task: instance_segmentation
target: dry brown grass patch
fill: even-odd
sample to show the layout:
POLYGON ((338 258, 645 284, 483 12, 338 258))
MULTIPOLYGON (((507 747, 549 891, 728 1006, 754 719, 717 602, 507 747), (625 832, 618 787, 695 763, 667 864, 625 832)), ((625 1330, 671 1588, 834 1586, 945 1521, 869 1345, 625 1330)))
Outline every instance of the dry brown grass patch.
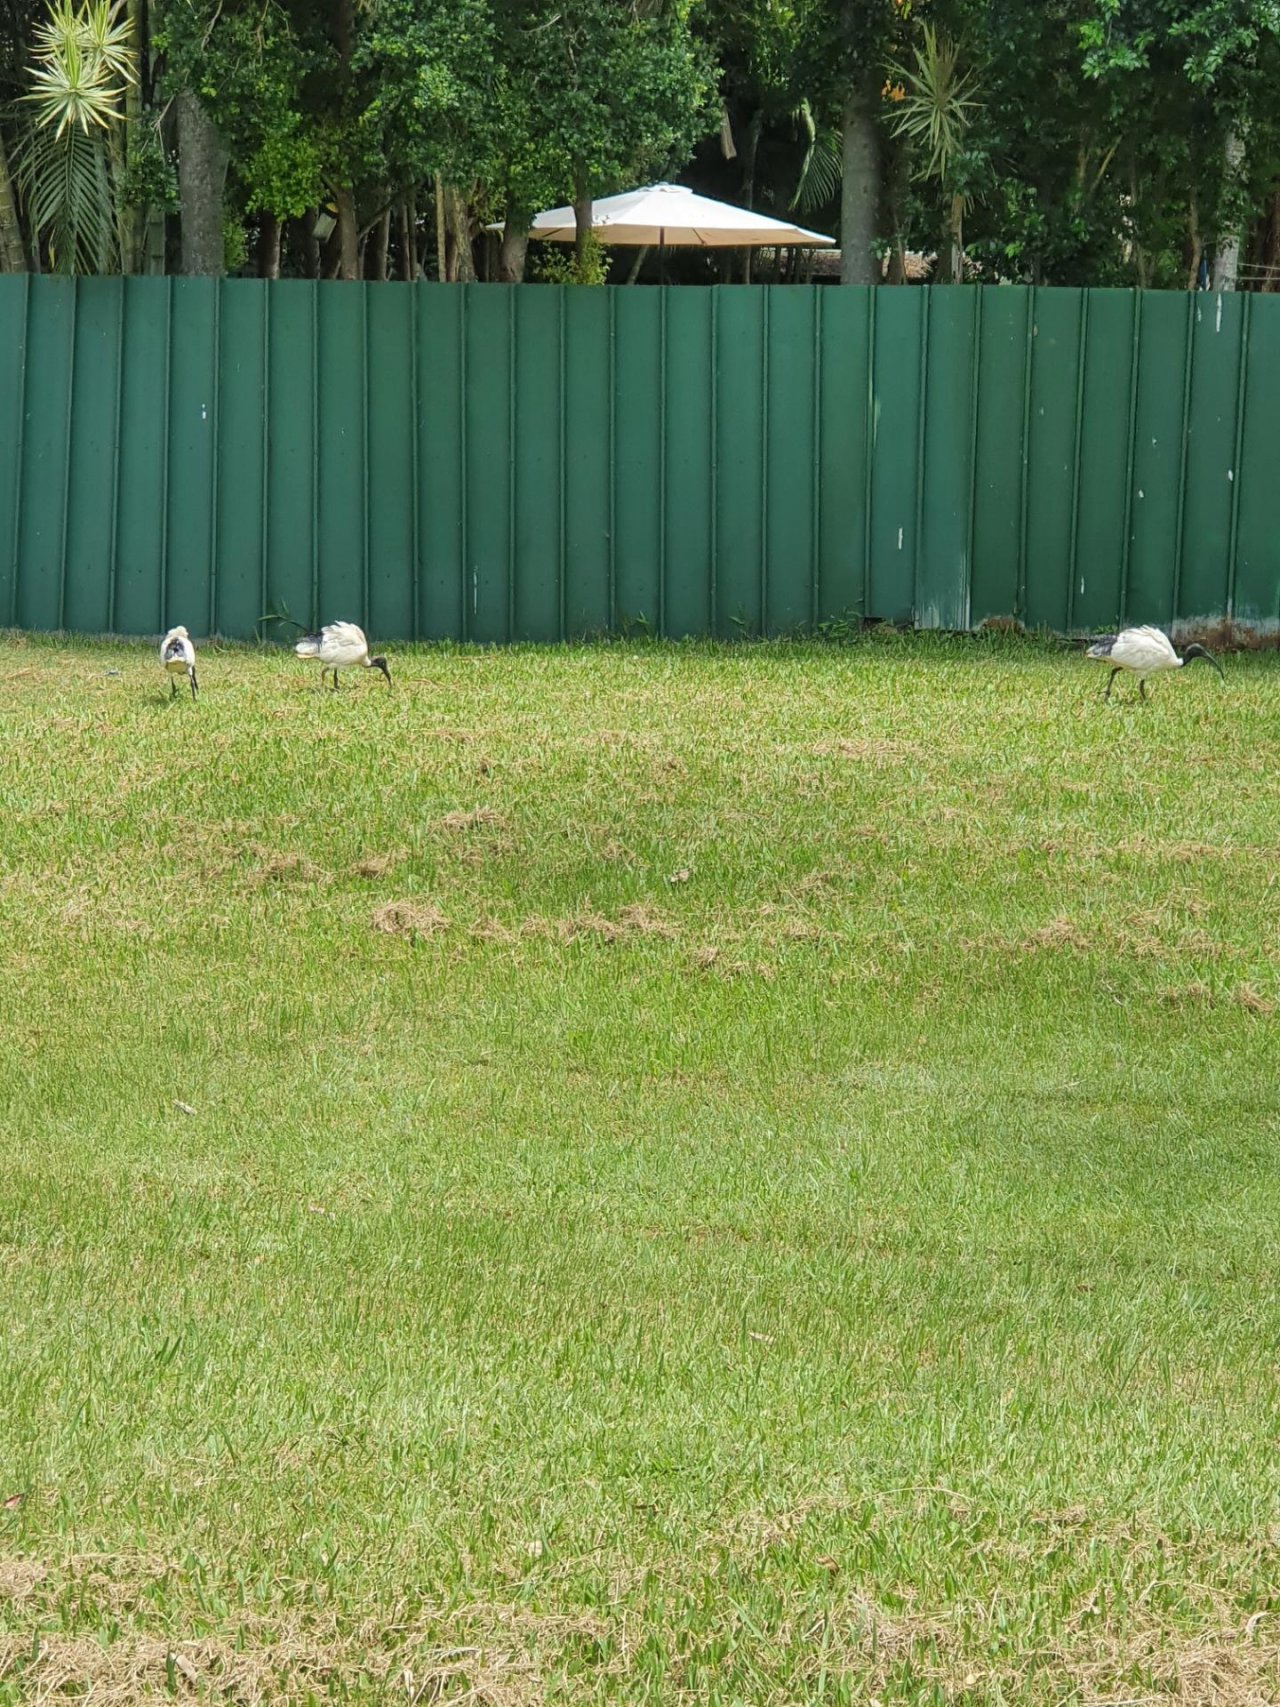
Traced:
POLYGON ((880 766, 885 766, 917 755, 920 751, 919 744, 913 741, 878 738, 863 738, 823 742, 812 750, 815 756, 835 757, 880 766))
POLYGON ((1240 985, 1233 991, 1233 1000, 1248 1011, 1263 1017, 1269 1017, 1275 1013, 1276 1007, 1275 1002, 1263 996, 1249 985, 1240 985))
POLYGON ((451 921, 433 902, 398 901, 387 903, 377 908, 372 915, 372 925, 375 930, 411 941, 419 937, 435 935, 448 929, 451 921))
POLYGON ((634 903, 623 908, 614 919, 590 909, 561 919, 532 914, 521 922, 519 932, 523 936, 569 943, 584 939, 595 939, 609 944, 625 939, 639 937, 675 938, 678 934, 677 927, 659 911, 646 903, 634 903))
POLYGON ((40 1561, 28 1558, 0 1558, 0 1599, 19 1602, 32 1594, 47 1574, 47 1567, 40 1561))
POLYGON ((506 821, 500 812, 486 807, 478 807, 470 810, 456 810, 442 816, 436 823, 436 828, 449 832, 465 832, 482 828, 506 828, 506 821))
POLYGON ((260 852, 262 863, 248 877, 251 887, 260 888, 276 884, 285 885, 300 884, 311 885, 326 884, 331 881, 330 874, 303 855, 294 853, 274 853, 260 852))
POLYGON ((1079 929, 1068 919, 1059 917, 1030 933, 1022 942, 1021 947, 1028 952, 1034 952, 1040 949, 1067 949, 1085 951, 1094 948, 1093 940, 1079 929))
POLYGON ((657 909, 645 903, 635 903, 623 908, 618 915, 618 924, 628 933, 673 939, 679 934, 675 925, 657 909))
POLYGON ((369 855, 354 863, 350 875, 373 879, 387 875, 408 857, 404 850, 396 850, 388 853, 369 855))
POLYGON ((506 944, 511 944, 520 940, 520 933, 514 930, 492 915, 481 915, 472 925, 469 933, 474 940, 506 944))

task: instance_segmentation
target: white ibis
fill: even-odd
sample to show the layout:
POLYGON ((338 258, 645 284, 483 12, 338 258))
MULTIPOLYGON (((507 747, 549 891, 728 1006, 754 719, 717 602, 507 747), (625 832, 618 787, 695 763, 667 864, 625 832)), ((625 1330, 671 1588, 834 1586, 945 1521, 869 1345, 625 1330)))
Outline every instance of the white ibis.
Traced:
POLYGON ((321 677, 322 687, 325 674, 332 670, 334 692, 338 687, 338 670, 342 667, 362 666, 380 669, 390 686, 391 679, 386 657, 370 655, 365 633, 356 624, 345 622, 337 622, 325 626, 319 632, 304 636, 295 646, 296 655, 303 658, 318 658, 322 663, 321 677))
POLYGON ((197 698, 197 682, 195 666, 195 651, 184 625, 169 629, 161 642, 160 651, 161 662, 171 681, 171 699, 177 694, 177 678, 185 674, 189 681, 193 699, 197 698))
POLYGON ((1225 681, 1221 667, 1208 651, 1196 644, 1188 645, 1180 658, 1169 638, 1160 629, 1150 626, 1125 628, 1114 636, 1105 636, 1087 649, 1086 657, 1110 662, 1113 666, 1103 700, 1109 699, 1115 677, 1123 669, 1139 675, 1140 696, 1146 700, 1145 679, 1148 675, 1179 668, 1195 659, 1205 659, 1225 681))

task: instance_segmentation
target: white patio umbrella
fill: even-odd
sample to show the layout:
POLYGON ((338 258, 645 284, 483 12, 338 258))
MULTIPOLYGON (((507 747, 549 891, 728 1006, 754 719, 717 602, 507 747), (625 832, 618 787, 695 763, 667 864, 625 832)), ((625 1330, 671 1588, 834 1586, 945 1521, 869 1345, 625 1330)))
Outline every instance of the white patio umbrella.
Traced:
MULTIPOLYGON (((787 222, 697 194, 686 186, 662 183, 596 200, 592 204, 592 228, 603 245, 663 247, 680 246, 725 247, 762 246, 833 246, 836 240, 787 222)), ((542 241, 574 242, 577 224, 572 205, 541 212, 531 224, 530 235, 542 241)))

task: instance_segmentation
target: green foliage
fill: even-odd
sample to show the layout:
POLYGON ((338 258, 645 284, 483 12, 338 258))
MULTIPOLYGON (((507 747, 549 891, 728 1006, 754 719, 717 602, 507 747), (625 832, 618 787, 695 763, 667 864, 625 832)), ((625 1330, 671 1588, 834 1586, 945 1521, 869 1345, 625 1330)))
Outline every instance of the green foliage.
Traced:
POLYGON ((111 272, 117 256, 116 203, 109 155, 102 137, 75 123, 58 136, 51 126, 33 126, 17 159, 17 177, 33 232, 46 243, 53 269, 67 274, 111 272))
POLYGON ((111 271, 118 254, 118 217, 127 197, 121 135, 126 90, 137 82, 136 53, 128 20, 121 22, 122 0, 48 0, 47 16, 34 30, 27 100, 34 120, 18 155, 18 180, 35 239, 46 244, 52 266, 65 273, 111 271))
POLYGON ((28 75, 31 87, 25 98, 34 106, 36 124, 53 129, 57 140, 73 125, 87 132, 94 126, 104 130, 121 119, 124 90, 137 80, 131 25, 121 21, 122 0, 48 0, 48 15, 34 30, 33 62, 28 75))
POLYGON ((916 176, 949 185, 980 105, 973 93, 977 80, 972 68, 963 68, 959 46, 927 24, 922 28, 920 41, 915 45, 911 65, 891 64, 888 75, 902 84, 905 92, 895 108, 892 123, 894 131, 914 146, 916 176))
POLYGON ((180 203, 175 159, 165 148, 155 116, 150 115, 130 124, 126 166, 120 185, 122 199, 126 205, 143 208, 154 207, 173 214, 179 211, 180 203))
POLYGON ((603 285, 607 280, 610 262, 608 251, 592 231, 587 237, 584 254, 580 262, 574 247, 566 246, 561 250, 548 247, 548 252, 538 261, 535 276, 543 283, 567 285, 603 285))

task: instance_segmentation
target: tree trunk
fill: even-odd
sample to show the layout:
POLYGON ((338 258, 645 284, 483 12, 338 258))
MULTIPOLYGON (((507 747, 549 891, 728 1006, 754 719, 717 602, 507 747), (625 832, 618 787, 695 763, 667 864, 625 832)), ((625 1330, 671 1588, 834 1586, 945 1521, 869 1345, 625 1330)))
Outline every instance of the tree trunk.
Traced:
POLYGON ((499 280, 505 283, 518 283, 523 282, 529 236, 529 210, 513 206, 508 209, 503 231, 499 261, 499 280))
POLYGON ((282 227, 280 219, 271 214, 263 213, 260 220, 258 243, 258 276, 263 279, 278 280, 280 276, 282 227))
POLYGON ((321 275, 321 247, 315 231, 317 209, 308 209, 301 221, 303 250, 305 259, 306 277, 311 280, 318 280, 321 275))
POLYGON ((452 281, 448 263, 446 204, 446 193, 442 175, 435 173, 435 201, 437 264, 437 279, 441 282, 452 281))
POLYGON ((335 203, 337 216, 338 266, 337 276, 343 280, 352 281, 359 279, 359 237, 356 219, 354 191, 348 184, 335 188, 335 203))
MULTIPOLYGON (((749 210, 753 210, 756 166, 759 142, 763 121, 763 113, 758 109, 753 115, 748 126, 746 147, 743 158, 742 195, 743 205, 749 210)), ((752 280, 754 250, 750 245, 744 245, 742 252, 742 282, 749 285, 752 280)))
POLYGON ((401 276, 407 282, 417 282, 419 275, 417 248, 417 221, 415 200, 411 196, 401 206, 401 230, 402 240, 401 263, 401 276))
POLYGON ((366 252, 365 276, 384 283, 388 278, 388 257, 390 245, 391 211, 389 206, 380 217, 371 232, 366 252))
POLYGON ((946 237, 935 275, 937 282, 947 284, 963 283, 964 273, 963 224, 963 197, 954 194, 949 198, 946 237))
POLYGON ((221 276, 225 269, 225 247, 223 223, 223 198, 229 157, 226 144, 213 121, 191 89, 183 89, 176 97, 179 187, 181 206, 181 271, 188 276, 221 276))
MULTIPOLYGON (((334 202, 337 220, 337 247, 338 257, 337 276, 344 280, 353 281, 359 279, 359 241, 353 184, 348 182, 334 186, 334 202)), ((354 45, 355 19, 355 0, 334 0, 333 23, 338 65, 339 120, 347 119, 354 45)))
POLYGON ((881 164, 874 105, 869 87, 863 80, 851 82, 846 91, 842 120, 843 144, 843 167, 841 209, 842 284, 870 285, 879 281, 879 269, 873 248, 877 233, 877 215, 881 198, 881 164))
POLYGON ((584 279, 592 229, 592 200, 589 177, 584 164, 578 161, 574 171, 575 259, 579 279, 584 279))
POLYGON ((143 241, 143 256, 142 271, 148 276, 164 276, 168 269, 168 222, 164 209, 151 206, 147 211, 143 241))
POLYGON ((1196 194, 1194 187, 1187 199, 1187 235, 1182 247, 1182 262, 1186 270, 1188 290, 1196 290, 1200 277, 1200 257, 1205 248, 1200 239, 1200 222, 1196 212, 1196 194))
MULTIPOLYGON (((1234 291, 1237 287, 1241 245, 1238 214, 1220 234, 1213 272, 1213 287, 1215 291, 1234 291)), ((1230 130, 1226 137, 1224 148, 1225 180, 1228 196, 1236 188, 1240 170, 1244 157, 1244 142, 1238 132, 1230 130)))
POLYGON ((887 165, 883 169, 885 180, 885 206, 887 229, 893 234, 887 272, 887 282, 892 285, 905 285, 908 281, 904 235, 904 212, 909 190, 909 161, 906 147, 900 143, 893 149, 887 165))
POLYGON ((0 137, 0 272, 19 273, 27 271, 27 259, 12 181, 2 139, 0 137))
POLYGON ((465 197, 457 186, 445 185, 445 200, 448 235, 452 250, 451 276, 456 283, 476 283, 476 275, 472 248, 468 205, 465 197))

